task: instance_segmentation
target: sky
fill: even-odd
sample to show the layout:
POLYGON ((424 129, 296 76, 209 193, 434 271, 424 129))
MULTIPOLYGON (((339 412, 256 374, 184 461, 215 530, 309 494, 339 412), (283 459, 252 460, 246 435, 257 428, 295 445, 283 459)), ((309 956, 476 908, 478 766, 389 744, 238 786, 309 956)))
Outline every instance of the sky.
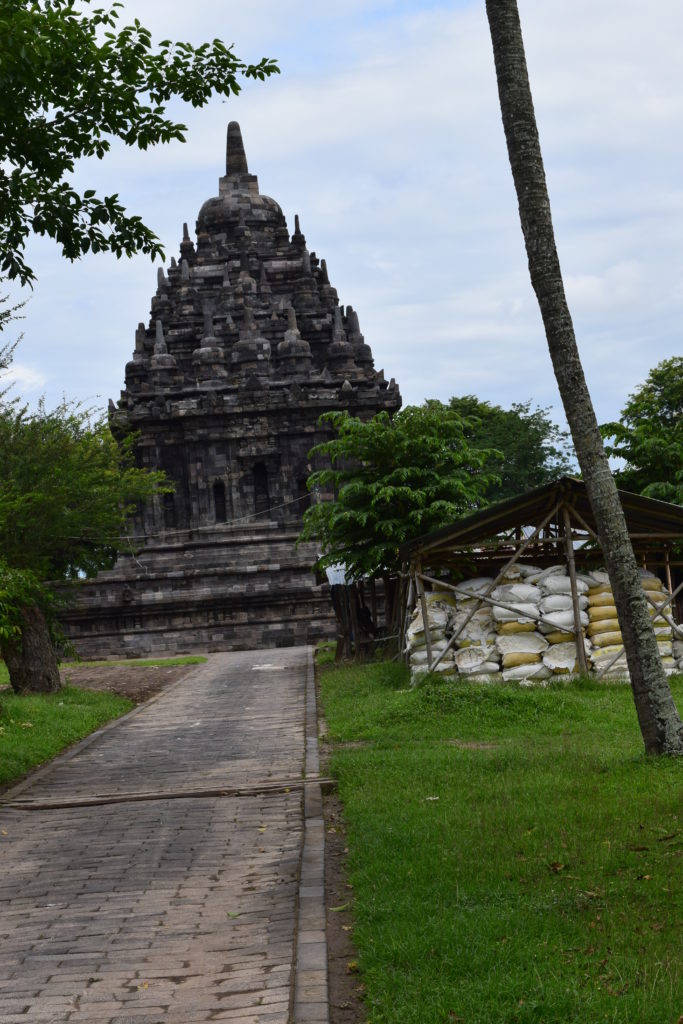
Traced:
MULTIPOLYGON (((157 232, 169 257, 177 254, 184 220, 192 227, 203 201, 215 194, 223 171, 227 121, 239 120, 251 172, 258 175, 261 192, 278 200, 292 232, 297 213, 310 250, 324 258, 341 303, 354 305, 377 366, 398 381, 405 405, 469 394, 505 407, 531 399, 562 423, 561 405, 528 272, 501 122, 484 0, 345 0, 335 5, 312 0, 195 0, 190 4, 126 0, 126 21, 138 17, 157 37, 200 42, 220 36, 243 59, 277 58, 282 72, 263 83, 247 83, 238 98, 212 100, 204 110, 175 106, 172 114, 188 126, 187 141, 140 153, 117 144, 107 159, 78 165, 76 185, 118 195, 157 232)), ((627 398, 657 363, 683 351, 683 69, 679 52, 683 29, 683 4, 675 0, 634 0, 518 0, 565 286, 586 376, 600 423, 617 417, 627 398)), ((70 264, 51 240, 35 239, 26 255, 38 278, 27 305, 13 370, 16 392, 33 404, 43 394, 51 407, 64 397, 102 408, 119 396, 138 321, 148 322, 157 273, 147 256, 126 260, 99 254, 70 264)))

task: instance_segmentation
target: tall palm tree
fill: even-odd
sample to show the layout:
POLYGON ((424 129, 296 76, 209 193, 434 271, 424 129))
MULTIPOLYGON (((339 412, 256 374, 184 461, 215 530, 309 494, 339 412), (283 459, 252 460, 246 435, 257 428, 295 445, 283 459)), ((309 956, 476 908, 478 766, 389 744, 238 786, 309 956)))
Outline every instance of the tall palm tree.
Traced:
POLYGON ((502 118, 529 264, 531 282, 538 299, 556 379, 594 516, 615 600, 639 723, 647 753, 683 754, 683 726, 665 676, 621 505, 608 463, 579 355, 556 248, 546 181, 527 70, 517 0, 485 0, 492 41, 502 118))

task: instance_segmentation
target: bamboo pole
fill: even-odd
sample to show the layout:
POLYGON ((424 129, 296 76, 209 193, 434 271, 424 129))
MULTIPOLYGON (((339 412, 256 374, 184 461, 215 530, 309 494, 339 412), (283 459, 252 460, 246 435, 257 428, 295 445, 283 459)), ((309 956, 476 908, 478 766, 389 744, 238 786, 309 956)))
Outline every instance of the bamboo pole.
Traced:
MULTIPOLYGON (((498 575, 487 588, 483 595, 477 595, 476 599, 478 603, 474 607, 459 628, 450 639, 446 646, 437 659, 433 668, 436 668, 446 653, 450 649, 479 608, 481 603, 485 601, 488 596, 498 585, 507 571, 521 556, 524 552, 534 541, 538 535, 557 512, 559 507, 559 502, 554 508, 541 522, 530 536, 513 555, 505 565, 498 575)), ((420 561, 417 572, 422 573, 420 561)), ((489 603, 498 604, 501 602, 485 602, 489 603)), ((430 670, 433 669, 430 663, 430 670)), ((426 576, 421 578, 428 579, 426 576)))
MULTIPOLYGON (((465 590, 461 585, 455 587, 440 581, 435 580, 427 575, 422 575, 421 579, 428 583, 437 583, 441 586, 447 586, 459 595, 479 601, 491 607, 500 607, 518 614, 525 618, 550 626, 553 630, 574 633, 574 627, 561 625, 555 621, 539 612, 535 615, 520 613, 518 608, 500 600, 465 590)), ((460 632, 452 638, 456 640, 460 632)))
MULTIPOLYGON (((646 599, 656 610, 656 614, 661 614, 665 617, 675 633, 683 636, 683 630, 673 622, 670 616, 664 615, 664 610, 673 600, 683 588, 683 581, 670 595, 667 600, 659 606, 646 590, 645 594, 646 599)), ((624 652, 623 644, 603 668, 601 668, 596 678, 600 680, 603 676, 624 652)))
POLYGON ((579 597, 578 593, 570 516, 567 505, 563 503, 562 510, 563 529, 566 551, 566 556, 570 582, 575 629, 577 656, 580 670, 584 673, 588 672, 580 615, 579 597))
POLYGON ((576 508, 572 506, 571 509, 572 514, 579 523, 595 540, 599 540, 598 534, 594 531, 581 515, 576 508))
POLYGON ((664 553, 664 559, 665 573, 668 591, 671 592, 673 589, 670 560, 670 552, 667 546, 664 553))

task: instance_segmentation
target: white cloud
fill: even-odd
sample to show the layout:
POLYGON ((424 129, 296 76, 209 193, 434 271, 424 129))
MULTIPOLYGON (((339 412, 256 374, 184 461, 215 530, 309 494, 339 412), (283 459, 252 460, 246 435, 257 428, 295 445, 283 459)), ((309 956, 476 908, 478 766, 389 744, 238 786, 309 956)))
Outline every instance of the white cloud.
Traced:
POLYGON ((14 362, 7 370, 2 373, 2 384, 3 388, 9 383, 17 387, 22 393, 29 392, 34 392, 43 388, 47 382, 46 376, 35 368, 27 364, 14 362))
MULTIPOLYGON (((241 121, 251 170, 258 174, 262 191, 278 200, 291 226, 298 212, 310 247, 326 258, 341 301, 356 308, 379 367, 397 379, 408 402, 472 391, 505 405, 528 398, 560 406, 537 308, 531 291, 502 131, 484 5, 480 0, 426 4, 417 0, 350 0, 339 6, 304 0, 252 0, 248 5, 197 0, 190 7, 129 0, 128 10, 160 35, 198 40, 220 35, 249 60, 265 54, 280 57, 284 73, 266 83, 249 84, 238 99, 179 114, 189 125, 188 143, 141 154, 118 146, 107 161, 80 169, 81 179, 104 191, 116 191, 159 232, 169 254, 176 253, 183 221, 193 224, 202 201, 215 193, 223 162, 225 124, 232 117, 241 121)), ((577 334, 599 419, 612 419, 652 366, 679 350, 683 315, 681 141, 683 98, 678 42, 683 32, 683 7, 675 0, 652 0, 644 17, 641 0, 519 0, 560 253, 577 334)), ((39 280, 23 326, 22 363, 39 368, 50 395, 117 397, 138 320, 147 320, 156 274, 146 258, 121 263, 97 256, 72 266, 63 262, 54 244, 40 240, 31 247, 39 280)))

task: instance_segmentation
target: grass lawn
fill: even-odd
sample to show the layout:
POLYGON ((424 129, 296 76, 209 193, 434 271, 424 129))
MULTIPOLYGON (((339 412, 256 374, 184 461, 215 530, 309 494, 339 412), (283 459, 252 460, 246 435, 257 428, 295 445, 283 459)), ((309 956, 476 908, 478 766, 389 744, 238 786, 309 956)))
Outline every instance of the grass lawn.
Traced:
MULTIPOLYGON (((45 695, 17 696, 10 690, 0 693, 0 785, 4 786, 23 777, 28 771, 53 757, 63 749, 88 735, 105 723, 122 715, 134 706, 133 701, 105 692, 97 692, 65 686, 57 694, 45 695)), ((189 655, 180 657, 111 661, 74 662, 73 665, 94 666, 124 665, 133 667, 190 665, 205 663, 206 657, 189 655)), ((6 666, 0 660, 0 687, 8 686, 9 680, 6 666)))
MULTIPOLYGON (((411 690, 403 665, 325 668, 320 675, 333 773, 338 779, 348 829, 349 871, 354 893, 354 936, 370 1024, 679 1024, 683 1014, 683 764, 680 759, 652 759, 644 755, 629 686, 578 681, 542 690, 431 681, 411 690)), ((683 710, 683 675, 671 681, 678 707, 683 710)))
MULTIPOLYGON (((0 786, 19 779, 32 768, 50 759, 64 748, 86 736, 105 723, 123 714, 134 706, 131 701, 103 692, 96 692, 69 687, 65 687, 56 694, 17 696, 10 691, 0 694, 0 786)), ((7 682, 5 666, 0 666, 0 686, 7 682)))

